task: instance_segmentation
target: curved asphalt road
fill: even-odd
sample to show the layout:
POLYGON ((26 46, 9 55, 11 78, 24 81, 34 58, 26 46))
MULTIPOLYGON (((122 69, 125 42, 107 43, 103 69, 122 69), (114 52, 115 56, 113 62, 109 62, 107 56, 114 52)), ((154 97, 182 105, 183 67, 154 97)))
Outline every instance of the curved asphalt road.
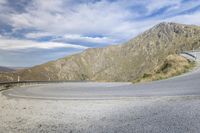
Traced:
POLYGON ((140 97, 163 96, 170 96, 193 95, 200 95, 200 69, 198 66, 194 71, 175 77, 166 80, 156 81, 148 83, 136 84, 134 85, 130 83, 100 83, 90 82, 68 83, 55 83, 42 85, 38 85, 28 86, 11 89, 7 91, 3 92, 6 96, 19 98, 23 98, 54 99, 75 99, 73 100, 80 99, 118 99, 136 97, 140 97))

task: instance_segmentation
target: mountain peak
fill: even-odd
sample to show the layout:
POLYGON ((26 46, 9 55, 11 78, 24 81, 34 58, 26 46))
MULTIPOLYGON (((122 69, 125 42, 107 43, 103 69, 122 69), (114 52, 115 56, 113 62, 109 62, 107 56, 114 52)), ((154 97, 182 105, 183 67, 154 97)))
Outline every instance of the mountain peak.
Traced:
POLYGON ((184 25, 182 24, 180 24, 172 22, 162 22, 158 24, 153 27, 152 29, 166 29, 166 28, 170 29, 176 27, 181 27, 179 26, 184 27, 184 25))
POLYGON ((160 34, 164 34, 168 37, 173 36, 175 34, 179 35, 180 34, 187 34, 184 36, 188 36, 190 34, 192 37, 198 29, 199 31, 200 29, 198 26, 194 25, 190 25, 182 24, 171 22, 162 22, 156 25, 146 32, 148 34, 159 34, 160 37, 160 34))
POLYGON ((138 36, 132 39, 123 45, 94 49, 89 49, 81 53, 74 55, 69 56, 62 59, 31 68, 22 70, 17 72, 12 75, 0 75, 4 81, 7 80, 17 80, 17 76, 20 75, 21 80, 83 80, 106 81, 132 81, 143 76, 144 73, 148 73, 153 71, 164 62, 165 58, 169 55, 175 54, 185 50, 189 50, 200 47, 200 42, 199 38, 200 34, 200 28, 196 26, 180 24, 169 22, 162 22, 149 30, 138 36))
POLYGON ((178 28, 182 29, 187 27, 190 28, 188 27, 193 28, 191 27, 196 28, 200 28, 198 26, 194 25, 189 25, 183 24, 172 22, 162 22, 158 24, 153 27, 152 29, 156 29, 160 28, 158 29, 166 28, 170 28, 168 27, 174 28, 178 28))
POLYGON ((185 24, 181 24, 173 22, 162 22, 158 24, 154 27, 156 27, 169 26, 183 26, 185 24))

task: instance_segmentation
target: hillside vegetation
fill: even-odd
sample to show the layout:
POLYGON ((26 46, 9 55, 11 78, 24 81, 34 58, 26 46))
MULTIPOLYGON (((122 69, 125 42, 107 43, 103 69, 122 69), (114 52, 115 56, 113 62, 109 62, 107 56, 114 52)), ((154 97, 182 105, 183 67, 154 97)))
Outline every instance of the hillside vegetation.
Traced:
POLYGON ((141 82, 145 82, 164 79, 171 77, 176 76, 189 71, 190 70, 195 66, 195 62, 187 59, 179 55, 170 55, 168 56, 167 56, 164 62, 154 70, 152 72, 148 73, 143 73, 145 74, 141 77, 133 81, 133 83, 141 82))
MULTIPOLYGON (((88 49, 78 54, 73 55, 40 65, 30 68, 16 72, 7 74, 2 73, 0 80, 16 80, 18 74, 22 80, 82 80, 105 81, 133 81, 143 77, 146 74, 150 73, 160 66, 166 62, 166 57, 169 56, 167 60, 173 57, 168 55, 178 54, 182 51, 200 47, 200 27, 192 25, 187 25, 172 23, 160 23, 150 29, 127 42, 123 44, 119 45, 115 45, 103 48, 96 48, 88 49), (8 77, 6 79, 1 77, 8 77)), ((180 57, 175 56, 179 62, 180 57)))

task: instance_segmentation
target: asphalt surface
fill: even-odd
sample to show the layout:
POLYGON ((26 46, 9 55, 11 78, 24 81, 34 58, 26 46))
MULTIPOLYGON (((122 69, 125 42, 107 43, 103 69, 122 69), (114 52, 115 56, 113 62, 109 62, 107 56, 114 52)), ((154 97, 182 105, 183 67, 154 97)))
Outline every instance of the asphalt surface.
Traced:
POLYGON ((200 95, 200 68, 198 68, 193 71, 182 75, 165 80, 151 82, 149 83, 136 84, 128 83, 105 83, 85 82, 59 83, 55 83, 40 85, 36 85, 20 87, 11 89, 3 92, 6 96, 18 98, 23 98, 46 99, 71 99, 75 100, 82 99, 88 100, 86 99, 119 99, 137 97, 142 97, 165 96, 173 96, 196 95, 200 95))
MULTIPOLYGON (((11 89, 2 93, 9 97, 22 98, 45 99, 72 99, 76 100, 81 99, 118 99, 136 97, 141 97, 164 96, 173 96, 196 95, 200 95, 200 68, 199 66, 200 52, 187 52, 197 57, 198 64, 197 68, 191 72, 175 77, 166 80, 156 81, 148 83, 138 84, 133 85, 132 83, 103 83, 87 82, 55 83, 39 85, 25 86, 11 89)), ((186 54, 184 55, 188 58, 192 58, 186 54)))

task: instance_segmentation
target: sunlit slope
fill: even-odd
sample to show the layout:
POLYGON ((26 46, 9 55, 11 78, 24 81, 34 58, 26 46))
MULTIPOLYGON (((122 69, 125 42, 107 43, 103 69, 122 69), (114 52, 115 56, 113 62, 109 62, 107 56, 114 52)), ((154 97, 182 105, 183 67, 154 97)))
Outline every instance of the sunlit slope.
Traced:
POLYGON ((16 80, 18 74, 21 80, 83 80, 106 81, 132 81, 141 77, 146 73, 150 73, 157 67, 164 63, 164 61, 168 55, 177 54, 182 51, 200 47, 200 27, 192 25, 187 25, 172 23, 160 23, 152 28, 131 40, 123 44, 119 45, 111 46, 103 48, 87 49, 81 53, 73 55, 37 66, 17 72, 12 75, 10 79, 16 80))

